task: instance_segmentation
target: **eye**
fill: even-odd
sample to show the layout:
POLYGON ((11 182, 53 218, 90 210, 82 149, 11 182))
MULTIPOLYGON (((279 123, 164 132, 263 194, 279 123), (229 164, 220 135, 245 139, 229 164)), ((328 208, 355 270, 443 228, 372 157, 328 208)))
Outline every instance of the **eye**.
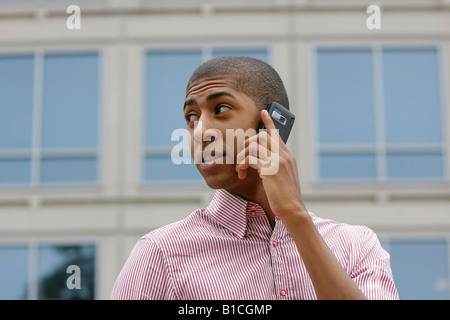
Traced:
POLYGON ((191 113, 185 116, 187 122, 193 122, 198 120, 198 116, 195 114, 191 113))
POLYGON ((225 105, 220 105, 218 106, 217 106, 216 110, 216 114, 224 113, 225 112, 231 110, 231 108, 225 105))

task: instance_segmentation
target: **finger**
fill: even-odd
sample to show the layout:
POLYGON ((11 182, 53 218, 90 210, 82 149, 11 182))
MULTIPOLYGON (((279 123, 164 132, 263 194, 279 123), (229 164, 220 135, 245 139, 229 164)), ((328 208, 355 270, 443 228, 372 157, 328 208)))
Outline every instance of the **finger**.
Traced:
POLYGON ((247 175, 247 170, 250 166, 248 156, 244 156, 241 162, 238 162, 236 166, 236 170, 238 174, 238 178, 241 179, 245 179, 247 175))
POLYGON ((257 170, 259 173, 262 168, 270 167, 270 161, 266 161, 256 157, 252 155, 249 155, 245 157, 245 158, 242 162, 237 164, 236 166, 236 170, 238 173, 238 178, 240 179, 244 179, 247 175, 247 170, 250 168, 257 170))
POLYGON ((243 167, 242 165, 252 164, 256 163, 255 159, 257 159, 257 155, 258 151, 257 147, 255 147, 255 144, 252 144, 248 147, 247 147, 240 152, 238 154, 236 158, 236 170, 238 170, 238 168, 245 170, 249 167, 247 166, 243 167), (251 157, 251 161, 249 164, 249 157, 251 157))
MULTIPOLYGON (((236 166, 237 164, 236 171, 239 165, 241 169, 247 169, 247 167, 242 167, 242 165, 249 165, 253 167, 252 165, 257 165, 264 166, 269 164, 272 160, 271 154, 269 150, 260 146, 261 145, 252 144, 247 148, 243 150, 237 155, 236 160, 236 166)), ((256 167, 253 168, 257 169, 256 167)))
POLYGON ((271 129, 276 129, 275 125, 267 110, 262 110, 261 113, 261 119, 263 122, 265 126, 265 127, 269 133, 273 130, 271 129))
POLYGON ((243 144, 243 149, 247 148, 252 144, 256 143, 269 150, 271 150, 271 144, 272 140, 268 133, 266 131, 262 131, 256 135, 249 137, 246 138, 243 144))
POLYGON ((237 165, 236 168, 236 170, 238 174, 238 178, 241 179, 245 179, 247 175, 247 171, 245 171, 249 168, 242 165, 237 165))
POLYGON ((261 118, 267 130, 266 130, 270 137, 272 137, 277 140, 279 140, 284 144, 282 141, 281 137, 280 137, 278 129, 276 128, 274 123, 267 110, 263 110, 261 113, 261 118))
POLYGON ((258 135, 258 144, 264 148, 265 148, 270 151, 272 151, 271 147, 272 145, 272 140, 268 132, 264 131, 261 131, 258 135))
MULTIPOLYGON (((237 157, 237 163, 242 162, 244 158, 250 155, 255 157, 259 159, 265 163, 270 161, 272 152, 267 145, 266 145, 268 141, 264 135, 258 139, 259 143, 256 142, 256 139, 250 139, 246 145, 243 150, 241 150, 237 157)), ((266 135, 268 133, 263 133, 266 135)))

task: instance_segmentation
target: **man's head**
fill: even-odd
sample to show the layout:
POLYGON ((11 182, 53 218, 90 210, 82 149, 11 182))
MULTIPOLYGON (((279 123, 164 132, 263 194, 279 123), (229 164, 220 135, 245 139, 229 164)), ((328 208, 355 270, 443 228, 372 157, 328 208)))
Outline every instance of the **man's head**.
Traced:
POLYGON ((251 57, 231 56, 226 56, 208 60, 197 68, 192 75, 188 83, 187 87, 197 80, 217 76, 222 76, 227 75, 231 77, 234 85, 234 89, 251 97, 260 111, 264 109, 272 102, 277 102, 289 110, 289 100, 283 83, 277 72, 268 64, 263 61, 251 57))
POLYGON ((270 103, 275 101, 288 108, 288 100, 285 88, 278 74, 271 66, 264 62, 256 59, 244 57, 222 57, 207 61, 197 68, 192 75, 187 86, 184 107, 184 114, 190 134, 191 153, 193 157, 201 160, 196 166, 209 186, 214 189, 220 188, 237 193, 250 188, 260 181, 258 173, 252 169, 247 170, 247 178, 242 180, 238 178, 236 167, 236 157, 240 147, 238 141, 242 141, 245 134, 240 134, 233 139, 225 139, 229 130, 236 132, 248 132, 249 128, 255 132, 261 120, 260 113, 270 103), (207 150, 215 150, 209 154, 207 150), (211 138, 204 138, 211 134, 211 138), (230 157, 234 162, 230 163, 230 157))

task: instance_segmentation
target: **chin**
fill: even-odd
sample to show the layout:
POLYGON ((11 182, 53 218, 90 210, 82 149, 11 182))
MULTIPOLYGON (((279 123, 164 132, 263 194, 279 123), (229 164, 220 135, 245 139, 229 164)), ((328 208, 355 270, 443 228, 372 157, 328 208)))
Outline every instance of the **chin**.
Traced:
POLYGON ((216 167, 215 170, 203 171, 197 164, 197 168, 203 177, 208 186, 212 189, 223 189, 229 186, 234 184, 239 181, 237 173, 234 165, 221 165, 216 167))
POLYGON ((204 172, 199 168, 198 168, 208 186, 212 189, 225 189, 231 192, 237 192, 248 189, 255 185, 256 181, 255 180, 258 176, 256 170, 249 169, 247 177, 244 179, 239 179, 234 165, 226 165, 220 168, 221 169, 213 172, 204 172))

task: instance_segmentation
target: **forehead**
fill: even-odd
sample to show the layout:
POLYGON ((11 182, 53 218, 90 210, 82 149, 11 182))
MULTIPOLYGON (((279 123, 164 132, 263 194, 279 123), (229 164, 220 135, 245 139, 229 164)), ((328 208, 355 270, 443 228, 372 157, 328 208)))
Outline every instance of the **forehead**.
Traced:
POLYGON ((228 75, 219 75, 221 76, 216 76, 204 78, 199 79, 192 82, 188 87, 186 91, 186 98, 191 97, 197 96, 219 90, 222 91, 226 90, 227 91, 236 91, 234 81, 232 77, 228 75))

